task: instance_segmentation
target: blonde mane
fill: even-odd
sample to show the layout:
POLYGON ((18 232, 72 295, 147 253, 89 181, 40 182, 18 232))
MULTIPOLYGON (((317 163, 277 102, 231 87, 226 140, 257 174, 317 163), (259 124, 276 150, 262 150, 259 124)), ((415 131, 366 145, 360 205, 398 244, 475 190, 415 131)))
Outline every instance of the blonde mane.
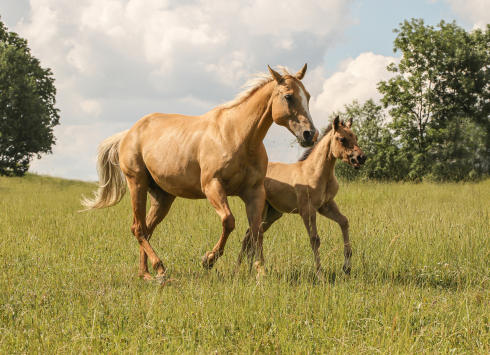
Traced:
MULTIPOLYGON (((217 107, 223 109, 231 109, 236 107, 240 105, 246 101, 259 89, 275 79, 272 76, 269 72, 258 72, 253 74, 252 74, 246 82, 242 87, 244 90, 235 96, 235 98, 217 107)), ((284 76, 289 76, 294 77, 295 75, 290 68, 283 66, 277 66, 276 69, 284 76)))

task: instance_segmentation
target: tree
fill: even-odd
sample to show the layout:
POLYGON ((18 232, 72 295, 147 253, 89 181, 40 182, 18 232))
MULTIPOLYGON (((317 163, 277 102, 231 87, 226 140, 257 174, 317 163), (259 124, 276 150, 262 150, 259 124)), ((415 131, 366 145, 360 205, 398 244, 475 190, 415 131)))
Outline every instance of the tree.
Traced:
MULTIPOLYGON (((385 96, 381 99, 385 107, 390 107, 389 112, 393 120, 389 126, 392 130, 410 164, 408 178, 417 179, 430 175, 443 178, 449 170, 440 168, 450 162, 458 161, 458 165, 467 167, 448 179, 461 179, 471 166, 460 164, 464 160, 468 160, 469 154, 474 153, 460 144, 456 149, 449 148, 455 141, 462 143, 463 135, 469 134, 472 129, 480 130, 479 139, 485 141, 481 157, 487 159, 490 146, 490 139, 487 133, 490 127, 489 115, 490 111, 490 25, 485 32, 478 30, 469 33, 454 23, 439 22, 438 29, 425 25, 423 20, 413 20, 402 23, 400 29, 393 31, 398 34, 394 44, 394 51, 401 51, 403 56, 397 67, 393 62, 387 69, 398 74, 388 81, 383 81, 378 84, 378 90, 385 96)), ((465 144, 482 147, 481 143, 470 142, 471 137, 465 136, 465 144)))
POLYGON ((386 118, 382 106, 370 99, 361 105, 356 99, 351 103, 344 106, 345 110, 332 113, 332 118, 338 115, 345 120, 353 117, 353 131, 357 136, 359 146, 367 156, 367 160, 365 166, 359 171, 355 171, 349 166, 339 161, 336 167, 336 174, 341 178, 349 180, 360 178, 364 179, 385 180, 399 180, 404 179, 407 173, 407 167, 406 160, 399 148, 390 131, 386 126, 386 118))
POLYGON ((51 153, 51 146, 56 143, 52 128, 59 124, 59 110, 54 107, 56 90, 51 70, 42 68, 38 59, 32 56, 26 40, 11 32, 0 21, 0 175, 15 176, 22 176, 28 169, 29 163, 36 154, 39 159, 41 153, 51 153))

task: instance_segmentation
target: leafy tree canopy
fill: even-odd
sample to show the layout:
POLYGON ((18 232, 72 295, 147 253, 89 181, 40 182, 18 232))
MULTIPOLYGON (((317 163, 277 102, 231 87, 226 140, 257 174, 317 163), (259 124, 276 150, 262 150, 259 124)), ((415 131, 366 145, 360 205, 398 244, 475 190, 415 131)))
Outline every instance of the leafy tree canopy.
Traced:
POLYGON ((440 22, 436 28, 425 25, 424 20, 413 20, 402 23, 400 29, 394 31, 398 34, 394 44, 394 52, 400 51, 403 55, 399 64, 388 65, 388 70, 396 74, 392 79, 378 83, 378 89, 384 96, 381 101, 389 110, 392 120, 389 126, 409 164, 408 179, 418 179, 431 175, 436 178, 443 177, 440 173, 453 169, 450 179, 461 179, 473 169, 467 164, 469 157, 473 159, 472 165, 478 170, 488 164, 488 154, 490 147, 490 138, 488 134, 490 127, 490 26, 484 31, 478 30, 467 32, 455 23, 440 22), (479 150, 480 157, 475 157, 475 149, 479 150))
POLYGON ((59 110, 54 107, 56 90, 51 70, 42 68, 38 59, 32 56, 26 40, 11 32, 0 21, 0 175, 21 176, 28 170, 29 163, 35 155, 39 158, 41 153, 52 153, 51 148, 55 141, 53 133, 53 127, 59 124, 59 110))

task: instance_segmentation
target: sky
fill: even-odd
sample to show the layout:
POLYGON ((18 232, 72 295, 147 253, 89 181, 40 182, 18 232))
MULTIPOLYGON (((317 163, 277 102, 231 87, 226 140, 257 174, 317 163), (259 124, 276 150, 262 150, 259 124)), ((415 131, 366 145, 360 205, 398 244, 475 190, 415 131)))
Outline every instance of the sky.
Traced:
MULTIPOLYGON (((130 127, 144 115, 154 112, 200 115, 233 98, 250 75, 258 71, 267 71, 267 66, 285 65, 298 71, 306 62, 309 67, 303 82, 311 95, 310 110, 317 129, 327 124, 329 115, 355 100, 381 99, 375 84, 392 76, 385 66, 400 59, 400 54, 393 52, 394 30, 405 20, 422 17, 428 25, 435 25, 442 20, 453 21, 467 30, 484 27, 490 20, 490 0, 239 0, 79 0, 75 2, 63 0, 0 0, 0 17, 7 27, 27 39, 33 55, 41 61, 41 65, 52 69, 57 90, 57 105, 60 110, 60 124, 54 130, 57 141, 52 153, 32 162, 30 171, 60 177, 93 181, 97 180, 95 165, 97 145, 106 138, 130 127)), ((302 149, 291 143, 294 137, 283 127, 273 125, 264 141, 270 161, 295 162, 302 149)))

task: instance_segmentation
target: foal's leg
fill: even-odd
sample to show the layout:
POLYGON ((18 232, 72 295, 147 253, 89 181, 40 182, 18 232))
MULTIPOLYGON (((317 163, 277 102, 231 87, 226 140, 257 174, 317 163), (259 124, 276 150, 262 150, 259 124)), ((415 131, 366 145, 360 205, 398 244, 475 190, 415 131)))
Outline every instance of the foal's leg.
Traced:
MULTIPOLYGON (((262 222, 263 234, 269 229, 272 224, 283 216, 283 213, 280 212, 273 208, 266 200, 264 210, 262 217, 263 223, 262 222)), ((244 238, 242 242, 242 248, 239 255, 236 266, 235 272, 237 272, 241 264, 244 254, 249 255, 249 257, 253 257, 252 244, 251 236, 250 232, 250 228, 248 228, 244 238)))
MULTIPOLYGON (((148 241, 148 237, 149 235, 145 218, 148 183, 148 175, 142 175, 135 177, 127 177, 128 186, 131 196, 131 200, 134 217, 133 218, 133 224, 131 230, 136 237, 140 245, 144 250, 148 256, 151 262, 153 267, 157 272, 157 280, 163 281, 165 274, 165 270, 162 262, 156 254, 148 241)), ((141 260, 140 262, 140 268, 141 266, 141 260)))
POLYGON ((320 214, 338 223, 341 228, 343 237, 344 245, 344 252, 345 262, 343 267, 343 271, 347 274, 350 274, 351 268, 351 258, 352 252, 349 239, 349 227, 348 220, 339 210, 337 205, 333 199, 330 202, 320 208, 318 211, 320 214))
POLYGON ((316 268, 317 274, 321 269, 321 262, 319 253, 319 249, 321 241, 318 235, 317 227, 316 222, 316 210, 309 200, 310 199, 304 201, 300 201, 303 203, 299 203, 300 208, 299 211, 309 236, 311 246, 314 254, 316 268))
POLYGON ((261 185, 244 193, 239 197, 245 202, 247 216, 250 226, 248 232, 249 236, 248 238, 252 243, 244 241, 247 249, 252 249, 251 253, 249 253, 250 259, 250 270, 251 270, 254 254, 258 260, 255 264, 254 264, 259 274, 265 274, 264 266, 263 247, 263 229, 262 222, 266 195, 264 186, 261 185))
MULTIPOLYGON (((151 206, 146 218, 146 222, 148 234, 147 239, 149 241, 155 228, 165 217, 169 211, 171 206, 175 199, 174 195, 169 194, 157 186, 154 188, 148 190, 151 200, 151 206)), ((140 245, 140 261, 139 276, 147 280, 152 279, 148 270, 147 260, 148 258, 143 246, 140 245)))
POLYGON ((218 242, 213 249, 212 252, 206 252, 202 259, 202 263, 203 267, 208 269, 212 268, 216 260, 223 254, 225 245, 229 235, 235 228, 235 219, 230 210, 226 193, 220 181, 214 179, 203 188, 203 190, 206 196, 220 217, 222 222, 222 234, 218 242))

